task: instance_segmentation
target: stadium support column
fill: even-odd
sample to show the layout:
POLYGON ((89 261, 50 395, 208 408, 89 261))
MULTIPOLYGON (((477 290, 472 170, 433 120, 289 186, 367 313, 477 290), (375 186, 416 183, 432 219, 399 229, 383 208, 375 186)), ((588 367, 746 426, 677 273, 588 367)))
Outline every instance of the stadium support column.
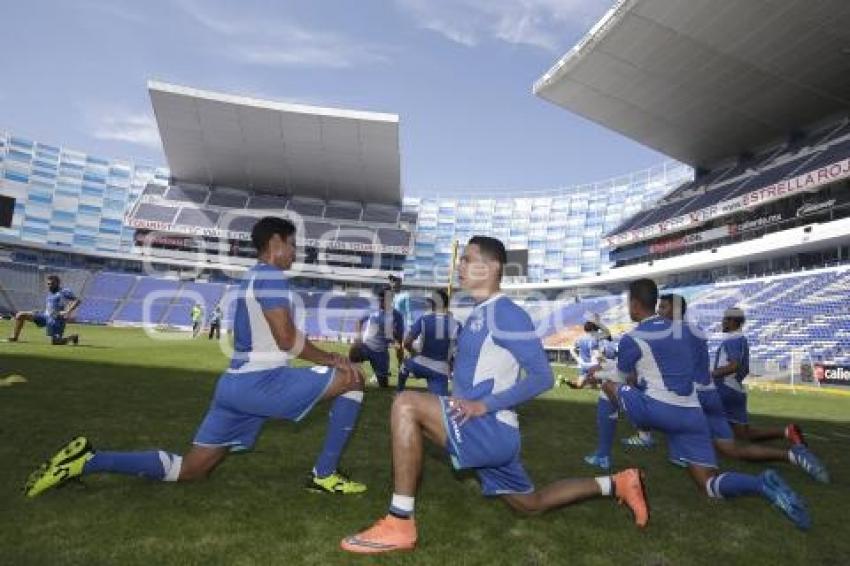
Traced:
POLYGON ((447 294, 450 302, 452 294, 453 287, 454 273, 457 260, 458 244, 458 240, 454 240, 452 246, 452 256, 451 260, 449 273, 448 277, 447 294))

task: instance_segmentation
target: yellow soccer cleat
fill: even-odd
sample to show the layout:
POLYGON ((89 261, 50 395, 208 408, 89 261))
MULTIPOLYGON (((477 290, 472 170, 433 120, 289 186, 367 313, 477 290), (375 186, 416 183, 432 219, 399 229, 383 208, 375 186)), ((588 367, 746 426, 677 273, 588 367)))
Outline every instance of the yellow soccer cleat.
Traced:
POLYGON ((80 436, 72 440, 56 453, 51 459, 44 463, 28 477, 24 490, 26 496, 32 498, 51 488, 58 487, 70 480, 82 474, 85 463, 93 457, 94 452, 90 443, 85 437, 80 436))
POLYGON ((324 478, 318 478, 315 474, 311 473, 307 482, 306 489, 316 492, 348 495, 353 494, 359 494, 365 492, 368 488, 363 484, 351 480, 338 471, 324 478))

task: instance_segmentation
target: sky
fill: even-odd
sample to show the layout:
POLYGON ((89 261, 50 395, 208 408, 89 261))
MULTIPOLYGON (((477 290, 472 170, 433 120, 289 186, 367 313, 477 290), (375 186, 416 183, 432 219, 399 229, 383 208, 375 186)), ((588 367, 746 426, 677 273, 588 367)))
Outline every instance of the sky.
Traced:
POLYGON ((406 195, 473 193, 550 189, 605 179, 665 162, 666 157, 532 95, 532 84, 575 44, 610 7, 614 0, 230 0, 67 0, 8 2, 3 9, 5 43, 0 88, 0 128, 24 137, 109 158, 129 159, 141 164, 166 165, 145 84, 150 78, 198 88, 296 103, 395 113, 400 115, 402 187, 406 195))

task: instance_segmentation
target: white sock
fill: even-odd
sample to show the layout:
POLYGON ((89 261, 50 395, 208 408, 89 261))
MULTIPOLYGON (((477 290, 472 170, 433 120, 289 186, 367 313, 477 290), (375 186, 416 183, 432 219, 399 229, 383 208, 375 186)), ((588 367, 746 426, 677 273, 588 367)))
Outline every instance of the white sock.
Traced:
POLYGON ((178 481, 182 465, 182 456, 167 453, 163 451, 159 451, 158 454, 164 471, 164 475, 162 481, 170 482, 174 482, 178 481))
POLYGON ((594 478, 600 489, 601 495, 606 496, 610 496, 612 493, 612 480, 611 476, 602 476, 594 478))
POLYGON ((652 438, 651 432, 647 431, 639 430, 638 433, 639 438, 644 441, 650 441, 652 438))
POLYGON ((411 496, 400 495, 394 493, 391 500, 390 511, 404 516, 408 516, 412 515, 414 510, 415 498, 411 496))

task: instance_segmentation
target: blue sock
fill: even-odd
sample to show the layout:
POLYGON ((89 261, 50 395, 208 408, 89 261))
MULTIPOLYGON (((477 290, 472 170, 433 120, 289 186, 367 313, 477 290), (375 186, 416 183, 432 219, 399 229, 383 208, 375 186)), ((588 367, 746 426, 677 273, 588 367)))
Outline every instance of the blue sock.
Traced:
POLYGON ((161 451, 124 452, 96 451, 93 457, 84 466, 83 471, 84 475, 99 473, 113 473, 137 476, 153 480, 176 481, 183 461, 180 456, 161 451))
POLYGON ((398 377, 397 391, 399 392, 404 391, 406 386, 406 382, 409 376, 409 372, 406 367, 402 366, 403 367, 399 370, 398 377))
POLYGON ((762 495, 761 481, 759 477, 751 475, 734 472, 724 472, 712 478, 707 482, 706 487, 709 496, 713 498, 731 498, 750 495, 762 495))
POLYGON ((318 478, 326 477, 335 472, 342 452, 345 447, 359 415, 363 397, 363 391, 351 391, 335 399, 331 407, 329 425, 324 445, 314 467, 314 472, 318 478))
POLYGON ((448 378, 443 376, 444 377, 432 377, 427 380, 427 385, 428 391, 436 395, 443 396, 448 396, 448 378))
POLYGON ((599 398, 597 405, 597 416, 598 438, 597 456, 606 457, 610 457, 616 431, 617 423, 617 411, 615 406, 606 398, 599 398))

